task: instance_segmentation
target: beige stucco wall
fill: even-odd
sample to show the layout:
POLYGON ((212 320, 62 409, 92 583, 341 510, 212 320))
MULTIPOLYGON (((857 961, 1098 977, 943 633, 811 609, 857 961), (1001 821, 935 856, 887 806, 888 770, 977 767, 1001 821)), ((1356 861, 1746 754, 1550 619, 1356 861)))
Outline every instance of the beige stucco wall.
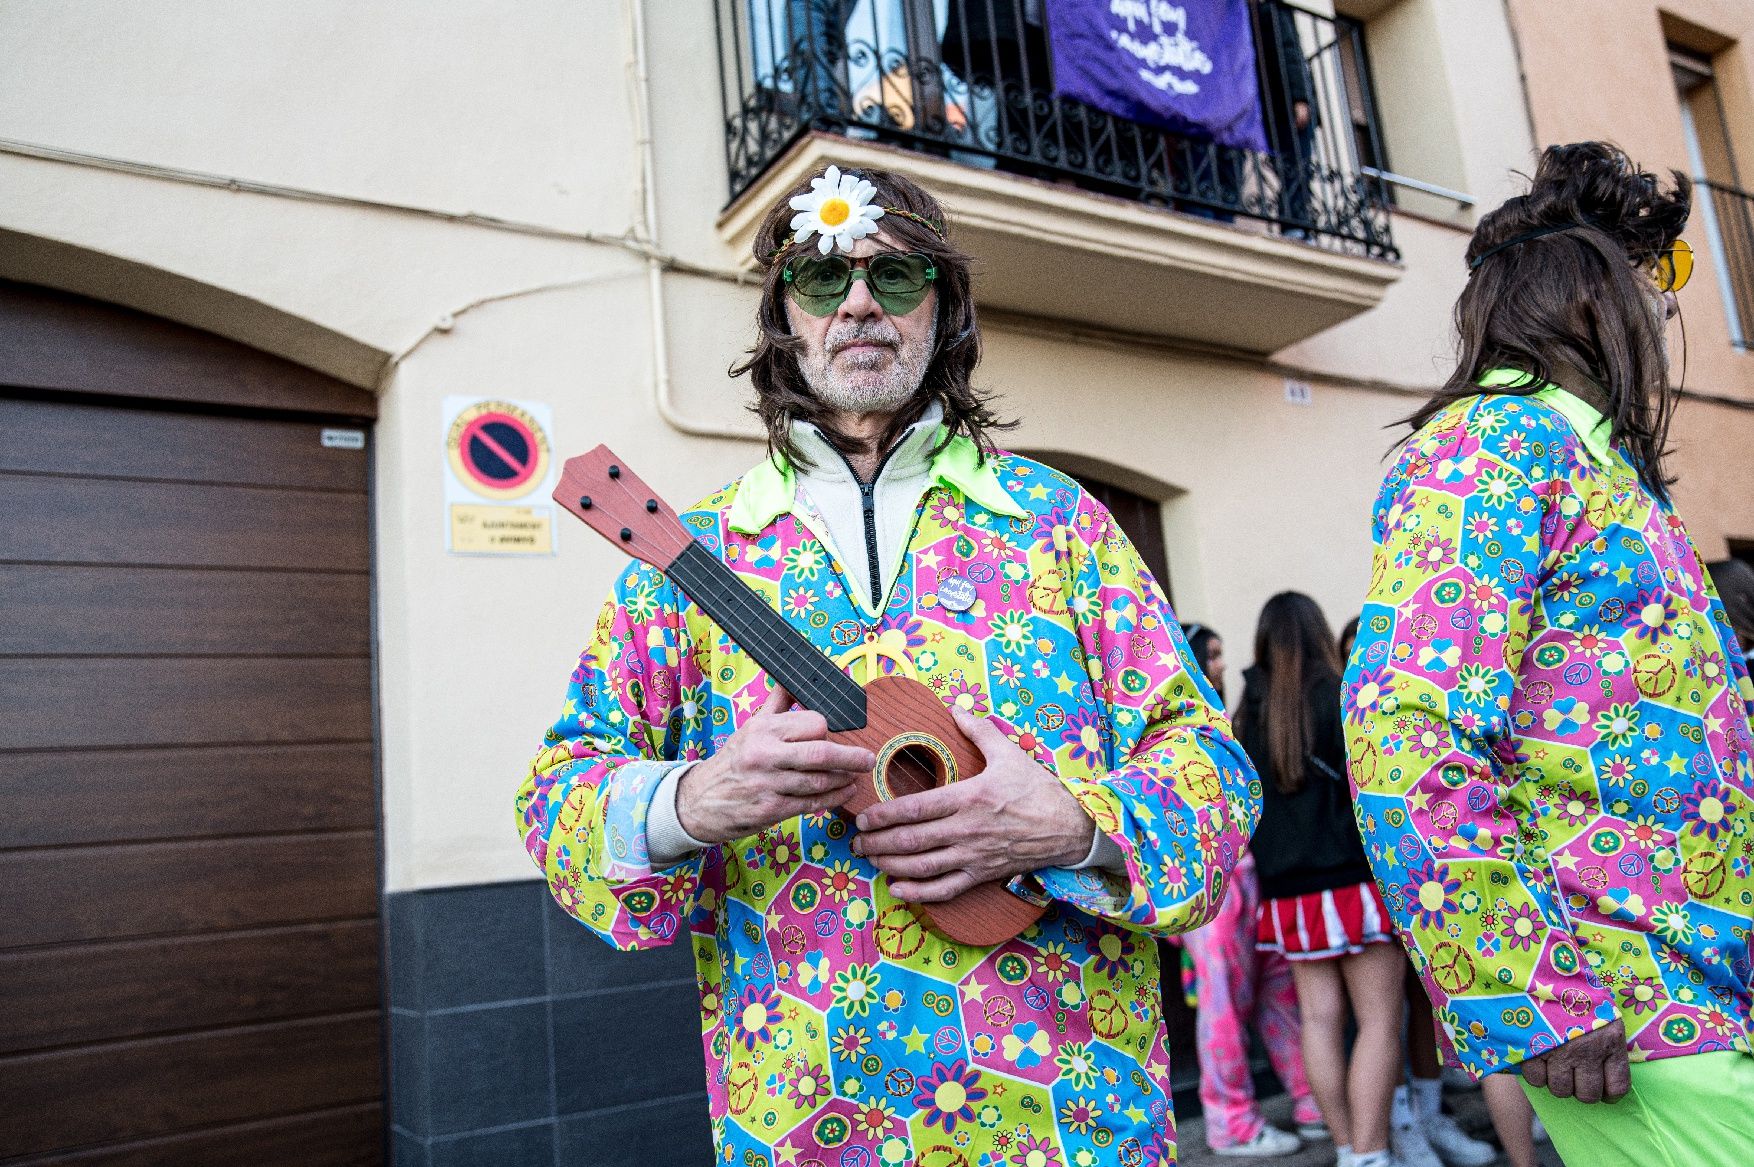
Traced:
MULTIPOLYGON (((1530 109, 1538 137, 1545 143, 1609 137, 1649 169, 1690 171, 1678 100, 1669 67, 1662 13, 1691 26, 1681 38, 1702 37, 1700 47, 1723 45, 1710 52, 1745 190, 1754 174, 1754 5, 1744 0, 1667 0, 1661 5, 1635 0, 1510 0, 1509 6, 1526 70, 1530 109)), ((1723 556, 1727 540, 1754 541, 1754 469, 1746 453, 1754 448, 1754 413, 1699 401, 1683 401, 1673 429, 1677 504, 1707 558, 1723 556)), ((1680 294, 1686 330, 1686 385, 1695 390, 1754 402, 1754 353, 1730 346, 1725 303, 1705 248, 1704 228, 1696 217, 1688 232, 1700 258, 1692 281, 1680 294)))
MULTIPOLYGON (((441 403, 446 394, 500 395, 549 402, 563 451, 610 439, 643 464, 681 472, 658 476, 677 495, 698 493, 750 462, 757 445, 688 437, 661 423, 652 405, 652 349, 644 261, 620 247, 529 231, 627 236, 642 212, 624 4, 532 2, 509 14, 493 4, 183 3, 81 2, 62 5, 0 3, 0 43, 11 47, 0 77, 0 138, 430 211, 517 221, 526 231, 457 224, 422 213, 230 191, 0 153, 1 272, 117 299, 198 323, 383 391, 375 436, 375 512, 388 889, 529 876, 512 828, 510 795, 558 700, 581 638, 617 565, 586 531, 564 530, 555 560, 485 560, 446 556, 443 545, 441 403), (320 324, 296 351, 265 320, 320 324), (180 293, 189 281, 228 292, 213 308, 180 293), (116 281, 116 271, 169 272, 181 280, 116 281), (226 311, 236 300, 263 306, 260 315, 226 311), (45 257, 19 239, 62 243, 45 257)), ((723 195, 713 72, 698 67, 709 20, 670 39, 663 111, 713 109, 691 141, 673 132, 664 160, 687 193, 673 214, 693 224, 691 261, 725 266, 710 227, 723 195)), ((735 343, 723 323, 748 314, 734 285, 672 276, 675 378, 722 382, 735 343)))
MULTIPOLYGON (((754 432, 726 368, 749 339, 753 291, 721 278, 672 272, 658 280, 668 327, 654 346, 652 286, 640 251, 614 242, 645 228, 629 0, 530 0, 513 8, 458 0, 256 0, 0 2, 0 139, 342 196, 348 203, 236 191, 0 152, 0 274, 59 285, 209 327, 381 391, 375 505, 388 889, 529 877, 511 825, 510 799, 621 557, 582 528, 563 526, 554 559, 448 557, 443 546, 441 402, 450 393, 506 396, 551 404, 562 453, 608 440, 676 502, 694 499, 759 457, 760 442, 683 431, 754 432), (509 221, 493 227, 438 218, 469 213, 509 221), (660 409, 659 352, 670 380, 660 409)), ((1465 228, 1402 215, 1394 225, 1406 270, 1380 307, 1276 355, 1274 364, 1191 355, 1185 348, 994 322, 980 378, 1024 424, 1009 443, 1103 462, 1175 487, 1164 511, 1181 614, 1221 628, 1242 666, 1260 602, 1287 586, 1311 592, 1339 624, 1359 600, 1368 572, 1367 513, 1390 437, 1382 428, 1446 373, 1447 309, 1460 287, 1465 228), (1311 405, 1286 403, 1285 375, 1312 380, 1311 405)), ((713 227, 726 194, 711 6, 646 0, 656 192, 655 250, 716 272, 738 264, 713 227)), ((1516 100, 1516 55, 1501 10, 1480 0, 1406 0, 1441 38, 1447 132, 1470 192, 1496 201, 1533 145, 1516 100)))
POLYGON ((1170 359, 1145 350, 1074 343, 1050 335, 991 329, 983 380, 1004 392, 1004 407, 1024 422, 1006 443, 1022 450, 1051 449, 1144 470, 1181 491, 1167 503, 1171 581, 1181 617, 1209 623, 1228 638, 1234 666, 1247 665, 1256 615, 1268 596, 1288 588, 1310 592, 1339 626, 1361 600, 1369 575, 1368 511, 1382 473, 1378 460, 1390 441, 1380 427, 1407 409, 1407 400, 1391 394, 1316 384, 1308 407, 1286 403, 1283 378, 1242 364, 1186 358, 1170 359))
POLYGON ((1345 0, 1336 7, 1364 21, 1366 42, 1389 162, 1394 173, 1472 196, 1472 208, 1406 188, 1398 189, 1393 231, 1406 270, 1379 307, 1280 352, 1278 359, 1347 378, 1383 382, 1416 390, 1428 389, 1448 376, 1453 349, 1448 312, 1465 281, 1464 252, 1477 215, 1520 190, 1518 172, 1529 172, 1537 151, 1521 96, 1516 46, 1502 6, 1480 0, 1345 0))
POLYGON ((386 838, 391 888, 526 877, 533 872, 517 845, 509 799, 547 724, 558 714, 566 682, 614 576, 627 561, 591 532, 562 514, 555 558, 449 557, 443 543, 441 404, 446 394, 490 394, 549 403, 553 409, 557 452, 565 456, 606 441, 675 503, 688 502, 740 473, 757 456, 756 444, 685 437, 659 421, 650 401, 651 361, 643 330, 642 282, 622 280, 481 309, 407 360, 385 393, 378 428, 378 592, 380 606, 386 838))

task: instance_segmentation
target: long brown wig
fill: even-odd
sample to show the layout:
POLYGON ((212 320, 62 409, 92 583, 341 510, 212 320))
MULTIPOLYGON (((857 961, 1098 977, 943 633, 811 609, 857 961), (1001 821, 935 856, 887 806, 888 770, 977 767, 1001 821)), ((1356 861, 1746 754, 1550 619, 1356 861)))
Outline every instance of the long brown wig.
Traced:
MULTIPOLYGON (((918 393, 892 420, 879 442, 885 450, 936 401, 944 406, 944 441, 961 434, 973 439, 985 454, 994 450, 993 431, 1013 428, 1016 423, 999 419, 990 408, 989 398, 972 387, 971 378, 981 354, 969 258, 950 241, 944 211, 935 198, 907 177, 883 170, 847 171, 876 187, 875 203, 893 209, 880 220, 880 228, 900 249, 930 255, 936 267, 937 341, 918 393)), ((787 318, 783 274, 787 263, 814 245, 814 240, 800 248, 792 242, 790 198, 810 191, 808 178, 780 197, 756 233, 752 251, 764 270, 756 340, 745 361, 729 370, 732 376, 750 375, 757 399, 751 408, 767 430, 770 454, 779 454, 795 464, 809 464, 790 439, 793 421, 816 424, 842 453, 855 452, 858 444, 832 427, 830 410, 814 396, 799 367, 798 356, 805 342, 791 332, 787 318)))
POLYGON ((1669 190, 1614 145, 1593 141, 1548 147, 1543 153, 1527 194, 1512 198, 1482 218, 1466 251, 1471 276, 1454 309, 1460 348, 1455 372, 1427 403, 1403 421, 1416 432, 1453 401, 1481 394, 1478 379, 1493 368, 1510 367, 1529 373, 1529 378, 1492 391, 1525 396, 1550 381, 1588 381, 1611 428, 1610 440, 1623 447, 1650 493, 1666 501, 1671 481, 1664 468, 1674 395, 1664 354, 1663 312, 1648 271, 1680 234, 1691 212, 1691 183, 1677 170, 1669 190))
POLYGON ((1306 760, 1314 747, 1309 688, 1316 680, 1339 677, 1341 666, 1334 635, 1319 606, 1310 596, 1289 590, 1271 597, 1262 608, 1254 643, 1255 665, 1266 685, 1266 696, 1260 707, 1260 731, 1266 742, 1270 774, 1279 791, 1288 794, 1297 792, 1305 782, 1306 760))

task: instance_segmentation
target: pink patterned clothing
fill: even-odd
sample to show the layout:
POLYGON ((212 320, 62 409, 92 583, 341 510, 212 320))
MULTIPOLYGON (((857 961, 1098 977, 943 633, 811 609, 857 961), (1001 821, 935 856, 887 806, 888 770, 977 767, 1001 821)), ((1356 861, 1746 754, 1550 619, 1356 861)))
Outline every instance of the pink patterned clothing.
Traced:
POLYGON ((1260 897, 1252 857, 1238 867, 1219 915, 1209 924, 1181 937, 1192 959, 1199 996, 1196 1030, 1200 1070, 1200 1097, 1207 1122, 1205 1139, 1215 1149, 1247 1143, 1265 1124, 1256 1100, 1248 1058, 1250 1021, 1260 1034, 1276 1074, 1295 1100, 1294 1118, 1301 1125, 1323 1121, 1310 1089, 1301 1055, 1298 1007, 1289 963, 1280 954, 1255 951, 1255 924, 1260 897))
MULTIPOLYGON (((1013 885, 1051 907, 1017 939, 986 949, 947 941, 889 892, 887 877, 851 849, 852 825, 833 812, 800 817, 661 868, 647 852, 647 814, 665 775, 680 763, 709 756, 765 701, 770 683, 756 664, 663 576, 640 564, 624 573, 571 680, 563 707, 516 800, 519 831, 562 908, 618 950, 687 943, 695 955, 715 1152, 724 1164, 974 1167, 1157 1167, 1175 1160, 1156 937, 1198 926, 1215 915, 1259 813, 1260 783, 1188 650, 1162 592, 1106 510, 1068 478, 1020 456, 985 457, 960 437, 935 455, 888 598, 874 611, 851 583, 784 465, 768 462, 682 516, 685 527, 814 644, 835 657, 874 644, 944 698, 990 720, 1055 774, 1122 854, 1121 869, 1039 869, 1013 885), (952 581, 973 603, 941 601, 952 581)), ((576 1050, 568 1056, 616 1057, 625 1050, 576 1050)))
MULTIPOLYGON (((1477 1076, 1498 1071, 1620 1019, 1635 1061, 1749 1048, 1754 914, 1754 689, 1718 597, 1678 514, 1643 485, 1598 411, 1554 385, 1524 396, 1492 392, 1452 403, 1412 438, 1386 479, 1376 508, 1374 573, 1348 672, 1344 699, 1359 827, 1391 914, 1466 1070, 1477 1076)), ((1526 386, 1527 375, 1499 369, 1481 379, 1483 388, 1526 386)))

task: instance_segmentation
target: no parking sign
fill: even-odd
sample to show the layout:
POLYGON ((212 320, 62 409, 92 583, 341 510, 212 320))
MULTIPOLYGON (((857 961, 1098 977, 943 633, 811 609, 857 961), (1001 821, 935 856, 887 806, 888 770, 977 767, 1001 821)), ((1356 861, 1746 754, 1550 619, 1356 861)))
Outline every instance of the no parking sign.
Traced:
POLYGON ((554 553, 554 508, 549 498, 553 488, 554 468, 550 438, 552 416, 546 404, 452 395, 444 400, 446 464, 447 549, 455 554, 550 555, 554 553))

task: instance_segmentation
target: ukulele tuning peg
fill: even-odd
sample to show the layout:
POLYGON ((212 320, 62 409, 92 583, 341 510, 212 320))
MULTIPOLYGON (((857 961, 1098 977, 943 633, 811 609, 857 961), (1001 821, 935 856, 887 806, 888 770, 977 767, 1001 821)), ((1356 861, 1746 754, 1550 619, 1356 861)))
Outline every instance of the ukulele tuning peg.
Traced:
POLYGON ((608 476, 612 479, 619 479, 621 475, 621 468, 615 464, 611 464, 607 469, 608 476))
POLYGON ((655 513, 659 510, 659 505, 655 499, 648 499, 645 503, 645 508, 648 513, 655 513))
POLYGON ((579 505, 581 509, 588 510, 592 508, 593 504, 592 500, 590 496, 581 496, 579 500, 579 505))
POLYGON ((624 527, 619 531, 620 539, 624 542, 631 542, 633 538, 633 532, 628 528, 624 527))

